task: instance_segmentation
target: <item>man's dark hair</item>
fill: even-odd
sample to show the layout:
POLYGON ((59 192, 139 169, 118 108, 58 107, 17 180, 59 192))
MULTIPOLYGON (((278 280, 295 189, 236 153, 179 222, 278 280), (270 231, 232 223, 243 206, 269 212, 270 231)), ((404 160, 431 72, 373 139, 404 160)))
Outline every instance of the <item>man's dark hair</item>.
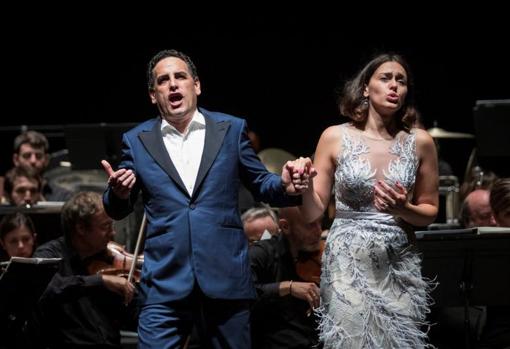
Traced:
POLYGON ((12 192, 14 188, 14 184, 17 178, 24 177, 32 181, 36 180, 39 192, 42 188, 42 180, 39 174, 37 174, 35 170, 31 168, 19 167, 14 167, 5 173, 4 189, 5 195, 10 201, 12 197, 12 192))
POLYGON ((32 147, 38 149, 43 149, 46 154, 49 148, 49 143, 46 137, 41 133, 33 130, 29 130, 22 133, 15 138, 14 143, 14 152, 19 154, 20 149, 23 144, 28 144, 32 147))
POLYGON ((0 223, 0 240, 3 240, 8 233, 23 226, 27 227, 33 236, 35 233, 35 228, 32 219, 28 216, 20 212, 14 212, 16 213, 9 214, 3 217, 0 223))
POLYGON ((71 197, 63 206, 61 214, 61 222, 62 228, 66 237, 70 238, 75 231, 78 224, 82 224, 86 226, 91 226, 93 216, 104 209, 103 206, 101 194, 94 192, 79 192, 71 197))
POLYGON ((169 50, 164 50, 159 52, 154 56, 150 59, 147 69, 147 79, 149 92, 153 90, 155 81, 153 71, 158 62, 166 58, 170 57, 174 57, 178 58, 182 60, 186 63, 191 74, 194 80, 198 80, 198 75, 196 67, 192 61, 190 57, 182 52, 173 49, 169 50))

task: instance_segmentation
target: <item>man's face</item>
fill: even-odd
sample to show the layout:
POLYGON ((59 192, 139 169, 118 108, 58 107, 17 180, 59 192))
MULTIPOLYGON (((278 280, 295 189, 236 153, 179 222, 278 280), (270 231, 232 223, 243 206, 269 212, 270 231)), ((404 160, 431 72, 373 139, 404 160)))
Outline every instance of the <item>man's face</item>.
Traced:
POLYGON ((280 220, 280 227, 290 241, 292 239, 293 244, 298 251, 312 252, 317 251, 321 248, 321 236, 322 232, 321 225, 322 217, 319 218, 312 222, 308 223, 300 213, 298 208, 294 207, 288 207, 281 210, 282 214, 282 218, 280 220))
POLYGON ((298 222, 291 222, 291 232, 298 246, 301 251, 313 252, 320 249, 320 243, 322 231, 321 226, 322 217, 310 223, 305 223, 303 219, 298 222))
POLYGON ((489 199, 489 192, 485 190, 476 190, 469 194, 466 200, 468 201, 470 216, 469 223, 470 227, 495 226, 496 224, 490 204, 489 199))
POLYGON ((11 199, 11 204, 16 206, 20 206, 28 204, 31 205, 36 203, 42 199, 41 192, 40 193, 39 183, 35 180, 30 179, 22 176, 17 178, 14 180, 13 189, 10 195, 11 199))
POLYGON ((155 80, 153 88, 150 92, 150 97, 153 104, 157 104, 162 117, 172 124, 184 122, 191 119, 197 106, 197 97, 201 92, 199 80, 194 79, 186 63, 178 57, 168 57, 158 62, 153 70, 155 80))
POLYGON ((31 257, 34 249, 35 241, 35 237, 32 233, 27 227, 23 225, 7 233, 4 237, 0 242, 9 257, 31 257))
POLYGON ((115 232, 113 228, 113 220, 103 211, 98 212, 91 217, 89 225, 83 225, 78 230, 84 246, 87 246, 87 255, 93 255, 102 251, 107 247, 108 242, 113 239, 115 232))
POLYGON ((18 153, 13 154, 13 162, 16 167, 22 167, 35 169, 36 173, 41 174, 46 168, 48 164, 49 160, 49 156, 44 152, 43 148, 35 148, 30 145, 25 143, 21 145, 18 153))

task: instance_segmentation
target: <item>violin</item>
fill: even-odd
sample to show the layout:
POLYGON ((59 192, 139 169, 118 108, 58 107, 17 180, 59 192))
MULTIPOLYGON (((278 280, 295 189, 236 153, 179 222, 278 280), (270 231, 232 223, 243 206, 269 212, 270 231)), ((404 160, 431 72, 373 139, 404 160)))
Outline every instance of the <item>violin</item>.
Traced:
POLYGON ((309 252, 300 252, 298 255, 295 266, 296 268, 296 272, 300 279, 307 282, 312 282, 318 285, 320 282, 321 267, 322 255, 325 248, 325 240, 320 240, 320 247, 317 251, 309 252))
POLYGON ((106 251, 90 259, 87 264, 87 270, 90 274, 113 275, 127 277, 133 265, 133 261, 135 261, 133 278, 135 282, 140 282, 141 268, 144 260, 143 255, 139 255, 135 260, 134 255, 127 252, 123 246, 111 240, 107 245, 106 251))

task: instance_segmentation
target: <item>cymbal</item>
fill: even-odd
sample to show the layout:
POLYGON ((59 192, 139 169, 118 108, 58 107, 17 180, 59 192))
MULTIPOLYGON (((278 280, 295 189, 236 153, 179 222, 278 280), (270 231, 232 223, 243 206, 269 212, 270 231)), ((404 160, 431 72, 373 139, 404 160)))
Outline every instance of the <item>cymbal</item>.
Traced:
POLYGON ((270 172, 279 174, 281 175, 283 165, 288 161, 296 159, 296 156, 282 149, 276 148, 268 148, 259 152, 258 155, 262 162, 270 172))
POLYGON ((474 135, 467 133, 454 132, 450 132, 438 127, 434 127, 427 130, 427 132, 434 138, 450 138, 454 139, 467 138, 474 138, 474 135))

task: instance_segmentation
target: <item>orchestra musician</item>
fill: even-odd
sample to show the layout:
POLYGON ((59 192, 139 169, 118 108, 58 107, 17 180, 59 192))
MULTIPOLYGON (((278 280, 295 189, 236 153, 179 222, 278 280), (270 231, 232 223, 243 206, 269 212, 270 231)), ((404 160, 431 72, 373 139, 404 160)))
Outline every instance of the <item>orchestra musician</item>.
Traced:
POLYGON ((79 348, 83 347, 120 348, 120 328, 127 321, 132 320, 132 326, 136 326, 133 306, 128 307, 124 306, 131 302, 135 294, 135 287, 123 277, 118 275, 96 274, 94 269, 92 276, 89 266, 98 261, 106 261, 107 247, 114 235, 112 219, 105 214, 101 195, 93 192, 80 192, 72 197, 62 208, 62 224, 64 236, 40 246, 34 253, 34 257, 63 258, 59 269, 39 301, 34 315, 27 328, 28 337, 33 347, 52 348, 79 348))
POLYGON ((252 310, 252 334, 253 348, 310 348, 318 346, 318 341, 315 317, 310 310, 319 306, 320 252, 324 245, 321 239, 321 217, 311 223, 306 223, 296 207, 280 208, 279 214, 280 218, 279 225, 282 233, 269 239, 258 241, 251 246, 249 251, 254 282, 257 293, 257 299, 252 310))
MULTIPOLYGON (((36 243, 36 235, 34 225, 30 217, 20 212, 16 212, 5 215, 0 222, 0 252, 0 261, 9 259, 12 257, 31 257, 34 251, 36 243)), ((24 304, 18 304, 9 297, 7 297, 8 291, 4 288, 4 284, 0 284, 0 294, 5 302, 0 305, 0 327, 2 334, 0 341, 0 348, 14 348, 17 344, 22 336, 22 326, 26 319, 26 313, 24 304)), ((0 265, 0 277, 4 272, 4 263, 6 267, 9 262, 2 262, 0 265)))
POLYGON ((3 217, 0 223, 0 246, 4 249, 6 259, 13 257, 31 257, 34 251, 36 243, 36 238, 37 236, 32 219, 28 216, 20 212, 14 212, 3 217))
POLYGON ((19 206, 30 207, 40 201, 46 201, 42 194, 42 182, 40 176, 31 169, 22 167, 14 167, 7 172, 5 176, 4 189, 4 198, 1 199, 4 204, 9 204, 15 206, 19 206))

